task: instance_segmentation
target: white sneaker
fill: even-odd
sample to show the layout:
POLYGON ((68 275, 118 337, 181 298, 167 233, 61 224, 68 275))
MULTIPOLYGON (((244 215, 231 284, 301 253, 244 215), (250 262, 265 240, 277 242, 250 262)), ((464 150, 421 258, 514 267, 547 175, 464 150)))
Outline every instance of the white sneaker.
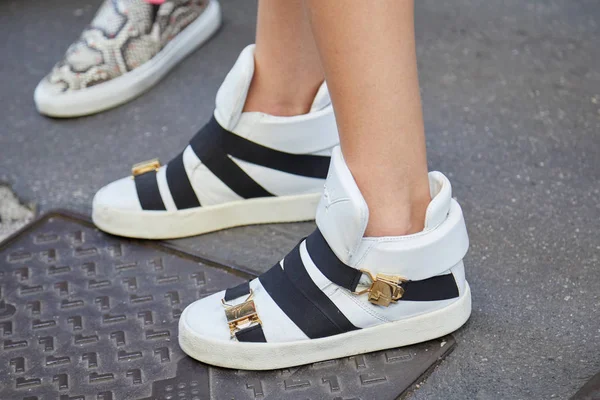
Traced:
POLYGON ((471 312, 471 298, 462 260, 468 249, 468 238, 461 208, 451 197, 451 184, 441 172, 430 172, 429 177, 432 200, 427 209, 424 231, 411 235, 395 237, 363 237, 368 221, 368 208, 338 148, 334 150, 324 193, 317 211, 317 230, 270 270, 249 282, 194 302, 183 311, 179 324, 179 343, 185 353, 202 362, 223 367, 256 370, 283 368, 418 343, 440 337, 456 330, 466 322, 471 312))
POLYGON ((92 216, 95 223, 100 229, 113 234, 138 238, 159 239, 184 237, 242 225, 310 220, 314 217, 329 165, 331 150, 339 141, 331 102, 325 83, 318 91, 308 114, 290 117, 278 117, 256 112, 242 112, 254 70, 254 45, 245 48, 217 93, 214 117, 191 141, 181 154, 162 167, 155 160, 134 166, 133 176, 116 181, 101 189, 94 198, 92 216))
POLYGON ((34 94, 34 99, 39 112, 54 117, 75 117, 99 112, 127 102, 149 89, 185 57, 210 38, 221 25, 221 12, 218 0, 168 0, 160 5, 152 5, 143 0, 105 0, 88 28, 84 30, 79 39, 69 47, 63 60, 56 65, 50 74, 39 83, 34 94))

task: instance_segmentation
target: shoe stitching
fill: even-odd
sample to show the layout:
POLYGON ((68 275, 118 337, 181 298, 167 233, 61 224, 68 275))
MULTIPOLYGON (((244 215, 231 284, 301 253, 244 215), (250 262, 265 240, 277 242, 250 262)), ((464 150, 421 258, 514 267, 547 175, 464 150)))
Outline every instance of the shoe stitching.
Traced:
POLYGON ((372 241, 371 242, 367 242, 368 244, 368 246, 366 250, 365 250, 363 254, 357 262, 356 265, 356 267, 360 266, 368 254, 375 245, 378 242, 372 241))
POLYGON ((350 200, 349 198, 340 198, 342 199, 337 199, 330 202, 326 205, 326 209, 327 209, 331 206, 339 203, 351 201, 350 200))

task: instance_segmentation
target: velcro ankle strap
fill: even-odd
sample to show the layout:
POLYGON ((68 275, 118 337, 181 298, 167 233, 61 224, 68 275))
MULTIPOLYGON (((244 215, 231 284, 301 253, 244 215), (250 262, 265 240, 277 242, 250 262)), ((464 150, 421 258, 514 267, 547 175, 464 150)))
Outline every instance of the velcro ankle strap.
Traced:
MULTIPOLYGON (((365 272, 349 266, 338 259, 318 228, 306 239, 306 248, 313 262, 325 276, 332 282, 352 292, 356 292, 361 278, 365 272)), ((402 296, 397 300, 410 301, 428 301, 445 300, 455 298, 459 296, 459 291, 454 276, 450 274, 439 275, 421 280, 403 280, 397 284, 402 290, 402 296)), ((374 283, 378 276, 377 275, 371 277, 374 283)))

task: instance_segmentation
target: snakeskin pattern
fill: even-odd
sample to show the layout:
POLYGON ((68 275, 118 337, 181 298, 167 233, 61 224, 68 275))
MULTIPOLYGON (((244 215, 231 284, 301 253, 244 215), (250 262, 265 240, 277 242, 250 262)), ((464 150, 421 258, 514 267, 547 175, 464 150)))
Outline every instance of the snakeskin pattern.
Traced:
POLYGON ((206 10, 207 0, 168 0, 159 6, 154 6, 142 0, 105 0, 89 26, 83 31, 79 39, 69 47, 63 60, 58 63, 47 77, 48 81, 63 92, 90 87, 118 77, 140 66, 152 58, 171 40, 206 10))

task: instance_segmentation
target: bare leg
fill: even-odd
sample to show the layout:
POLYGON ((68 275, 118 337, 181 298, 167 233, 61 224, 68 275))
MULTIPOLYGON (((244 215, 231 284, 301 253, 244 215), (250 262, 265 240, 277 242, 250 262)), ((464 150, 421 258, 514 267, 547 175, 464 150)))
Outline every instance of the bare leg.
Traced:
POLYGON ((417 70, 414 31, 414 0, 379 0, 375 1, 353 0, 307 0, 306 5, 332 100, 340 133, 342 153, 369 207, 370 215, 366 236, 403 235, 423 230, 425 211, 430 199, 427 171, 425 139, 417 70))
POLYGON ((244 111, 261 111, 272 115, 289 116, 307 113, 318 89, 324 78, 317 51, 302 0, 259 0, 255 60, 255 73, 246 102, 244 111))

